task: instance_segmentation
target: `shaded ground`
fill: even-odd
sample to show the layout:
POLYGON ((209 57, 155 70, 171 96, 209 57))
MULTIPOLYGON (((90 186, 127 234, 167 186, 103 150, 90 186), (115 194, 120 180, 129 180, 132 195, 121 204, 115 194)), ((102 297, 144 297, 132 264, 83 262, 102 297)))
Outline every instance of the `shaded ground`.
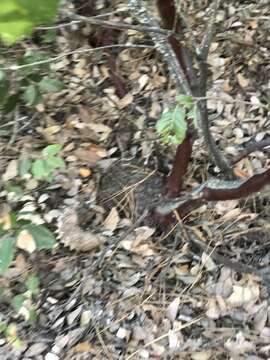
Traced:
MULTIPOLYGON (((0 165, 2 174, 10 160, 18 158, 22 151, 30 153, 51 143, 62 143, 67 169, 50 185, 42 185, 32 190, 18 206, 33 204, 52 229, 60 234, 59 245, 53 252, 42 252, 30 256, 25 253, 19 253, 12 270, 0 282, 6 287, 1 300, 1 321, 15 322, 24 345, 16 351, 2 338, 0 344, 0 359, 74 360, 89 359, 268 359, 270 355, 270 333, 268 296, 265 287, 255 275, 242 273, 221 265, 195 245, 196 241, 217 249, 217 253, 229 259, 256 267, 269 265, 270 235, 268 196, 206 205, 190 213, 185 221, 174 229, 162 229, 150 222, 136 223, 146 207, 150 207, 161 197, 164 178, 170 167, 174 149, 161 145, 156 137, 154 126, 163 109, 172 101, 175 91, 160 57, 151 49, 138 49, 115 50, 113 54, 117 61, 117 74, 122 77, 127 93, 122 99, 116 95, 116 87, 109 75, 109 66, 105 55, 100 52, 67 56, 52 64, 57 77, 65 81, 66 89, 61 93, 47 96, 43 105, 35 109, 36 117, 27 112, 28 119, 34 119, 25 129, 16 133, 16 140, 12 149, 6 149, 12 130, 0 140, 1 154, 0 165), (38 319, 35 326, 30 326, 10 308, 10 298, 24 290, 24 279, 28 273, 36 273, 40 279, 40 293, 36 301, 38 319), (90 176, 83 176, 81 169, 91 169, 90 176)), ((212 130, 219 145, 229 157, 235 154, 242 145, 255 135, 258 140, 270 134, 268 102, 269 98, 269 24, 267 3, 263 1, 228 1, 219 12, 218 35, 210 53, 209 62, 213 78, 209 88, 209 110, 213 117, 212 130)), ((93 29, 86 24, 77 27, 60 29, 49 49, 55 55, 89 45, 89 38, 93 40, 93 29)), ((192 161, 186 179, 185 191, 199 184, 201 180, 216 173, 200 138, 196 142, 192 161)), ((238 171, 248 175, 269 165, 269 152, 253 154, 236 165, 238 171)), ((200 37, 205 19, 205 5, 192 2, 187 8, 196 36, 200 37)), ((150 43, 148 36, 133 31, 121 33, 119 42, 150 43)), ((125 4, 118 0, 106 7, 101 0, 100 11, 105 13, 122 8, 125 4)), ((38 41, 24 41, 23 47, 38 49, 42 47, 38 41)), ((129 20, 128 14, 110 16, 111 20, 129 20)), ((7 202, 6 194, 2 190, 1 201, 7 202)), ((87 15, 87 10, 82 7, 79 11, 87 15)))

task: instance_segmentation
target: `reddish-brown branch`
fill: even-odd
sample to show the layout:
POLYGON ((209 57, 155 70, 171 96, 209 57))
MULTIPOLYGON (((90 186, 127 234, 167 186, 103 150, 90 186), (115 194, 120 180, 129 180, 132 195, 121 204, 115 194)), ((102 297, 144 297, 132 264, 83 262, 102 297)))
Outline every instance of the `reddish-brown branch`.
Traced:
POLYGON ((270 168, 261 173, 252 176, 244 181, 230 181, 224 182, 222 188, 219 184, 219 180, 215 181, 212 185, 206 182, 205 184, 200 185, 199 191, 197 189, 181 199, 181 198, 172 201, 168 201, 164 204, 157 207, 155 212, 156 212, 161 220, 162 216, 166 222, 173 210, 177 210, 181 218, 183 218, 192 210, 210 201, 221 201, 245 198, 262 190, 265 186, 270 185, 270 168))
POLYGON ((270 183, 270 168, 260 174, 256 174, 249 178, 245 181, 235 188, 225 188, 227 187, 216 189, 205 187, 202 192, 201 197, 208 201, 217 201, 232 200, 237 199, 244 198, 254 193, 259 192, 262 188, 270 183))
MULTIPOLYGON (((191 89, 196 89, 197 79, 196 75, 192 66, 192 62, 191 57, 187 49, 183 46, 182 46, 181 42, 172 35, 168 39, 182 68, 189 83, 191 89)), ((173 30, 177 34, 181 35, 183 29, 183 25, 177 14, 175 9, 174 0, 157 0, 156 4, 164 27, 169 30, 173 30)))
POLYGON ((182 187, 183 182, 183 178, 186 174, 190 158, 191 157, 193 141, 194 141, 193 137, 188 133, 185 139, 182 144, 178 145, 174 159, 173 164, 172 170, 167 180, 167 184, 166 195, 169 198, 174 198, 180 195, 182 187))

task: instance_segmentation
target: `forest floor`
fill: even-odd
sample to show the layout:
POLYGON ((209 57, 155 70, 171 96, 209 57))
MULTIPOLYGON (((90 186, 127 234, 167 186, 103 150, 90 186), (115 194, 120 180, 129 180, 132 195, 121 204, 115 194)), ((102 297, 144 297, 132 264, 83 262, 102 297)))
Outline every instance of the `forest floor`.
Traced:
MULTIPOLYGON (((95 359, 186 359, 199 360, 222 359, 270 359, 270 309, 266 284, 255 274, 231 268, 227 260, 257 268, 270 265, 270 197, 258 195, 247 199, 206 204, 193 211, 173 226, 161 227, 149 218, 141 218, 145 210, 161 199, 165 179, 171 165, 175 148, 161 143, 155 131, 155 124, 162 112, 174 99, 176 92, 173 81, 169 78, 163 59, 153 48, 149 35, 132 30, 107 31, 108 41, 150 46, 87 52, 80 50, 97 47, 105 32, 104 28, 82 23, 56 29, 56 36, 45 44, 41 39, 45 30, 38 30, 33 37, 8 50, 9 62, 26 50, 45 51, 57 59, 50 64, 51 72, 66 85, 61 92, 47 94, 32 111, 21 103, 20 114, 26 117, 25 124, 17 127, 0 124, 0 174, 6 174, 9 162, 20 158, 21 154, 35 154, 49 144, 62 144, 61 154, 66 164, 65 170, 58 172, 51 183, 31 182, 25 194, 16 205, 16 209, 34 209, 35 213, 58 236, 57 245, 52 251, 41 251, 30 254, 19 249, 14 263, 1 280, 0 322, 16 324, 16 332, 23 345, 16 349, 0 333, 0 359, 72 360, 95 359), (28 274, 37 274, 40 291, 33 303, 37 313, 37 321, 32 325, 10 307, 11 299, 25 289, 25 279, 28 274), (205 252, 194 244, 205 244, 205 252)), ((222 5, 217 18, 217 36, 211 46, 209 57, 208 109, 212 119, 211 130, 219 147, 228 158, 235 156, 251 138, 260 140, 270 136, 269 101, 270 94, 269 7, 266 1, 229 0, 222 5)), ((219 176, 200 137, 195 143, 183 191, 189 191, 211 176, 219 176)), ((269 150, 256 152, 240 161, 233 170, 240 176, 249 176, 266 168, 270 163, 269 150)), ((195 36, 200 40, 207 21, 207 1, 191 2, 186 8, 195 36)), ((120 1, 100 2, 99 14, 110 12, 106 20, 132 22, 124 1, 120 1)), ((76 12, 89 17, 92 12, 83 1, 76 1, 76 12)), ((0 202, 12 207, 1 179, 0 202)), ((10 180, 15 183, 19 179, 11 176, 10 180)))

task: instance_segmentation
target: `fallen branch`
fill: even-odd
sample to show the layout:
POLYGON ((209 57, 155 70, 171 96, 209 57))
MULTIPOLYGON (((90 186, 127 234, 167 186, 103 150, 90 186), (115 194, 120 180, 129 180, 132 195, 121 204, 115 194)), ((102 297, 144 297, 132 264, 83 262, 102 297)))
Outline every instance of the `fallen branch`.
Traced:
POLYGON ((259 174, 256 174, 246 179, 231 181, 225 181, 217 179, 211 179, 203 183, 189 194, 185 196, 169 201, 167 201, 155 208, 154 212, 162 216, 170 215, 175 210, 177 210, 181 218, 185 217, 191 210, 200 206, 205 203, 212 201, 222 201, 246 198, 261 191, 270 184, 270 168, 259 174))

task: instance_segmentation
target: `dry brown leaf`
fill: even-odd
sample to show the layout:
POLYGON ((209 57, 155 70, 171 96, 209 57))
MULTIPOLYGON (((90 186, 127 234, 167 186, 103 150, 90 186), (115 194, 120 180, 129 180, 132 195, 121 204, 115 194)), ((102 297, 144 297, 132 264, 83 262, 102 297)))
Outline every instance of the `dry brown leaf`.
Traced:
POLYGON ((216 267, 215 263, 211 257, 211 255, 206 253, 207 252, 203 252, 201 260, 202 261, 202 265, 209 271, 211 271, 216 268, 216 267))
POLYGON ((105 229, 106 230, 113 232, 117 227, 118 224, 120 220, 120 218, 116 207, 113 207, 108 215, 104 221, 103 226, 105 229))
POLYGON ((86 147, 87 148, 82 148, 75 150, 74 154, 79 160, 87 162, 90 166, 92 166, 96 165, 99 160, 107 156, 107 151, 102 147, 98 145, 94 144, 91 144, 86 147))
POLYGON ((233 220, 237 219, 237 217, 241 214, 241 210, 240 208, 236 208, 234 209, 233 209, 229 211, 222 216, 222 219, 227 221, 228 220, 233 220))
POLYGON ((119 109, 123 109, 132 103, 134 98, 132 94, 129 93, 127 94, 122 98, 118 101, 118 107, 119 109))
POLYGON ((71 350, 75 353, 90 352, 92 349, 92 345, 88 342, 80 342, 82 343, 79 343, 75 346, 71 350))
POLYGON ((125 239, 120 243, 123 248, 129 251, 133 252, 142 256, 151 256, 155 253, 154 252, 150 245, 149 241, 145 241, 147 240, 152 236, 155 231, 155 229, 147 227, 148 226, 143 226, 141 227, 136 229, 133 234, 132 234, 125 239))
POLYGON ((72 250, 80 251, 84 252, 91 251, 103 245, 105 241, 105 239, 102 235, 93 233, 90 231, 85 231, 81 229, 78 223, 78 217, 75 206, 69 206, 71 207, 64 208, 61 215, 58 220, 58 232, 61 239, 61 242, 72 250))
POLYGON ((7 230, 6 231, 10 229, 12 225, 11 217, 9 213, 5 213, 7 214, 2 214, 4 215, 0 217, 0 224, 2 224, 2 226, 3 230, 7 230))
POLYGON ((79 169, 79 173, 81 177, 85 178, 89 177, 92 173, 91 169, 84 167, 83 167, 79 169))
POLYGON ((212 351, 210 350, 204 350, 202 351, 193 353, 192 355, 191 353, 191 359, 194 360, 207 360, 212 359, 212 351))
POLYGON ((239 84, 242 88, 246 88, 249 85, 250 81, 250 80, 246 78, 240 73, 238 74, 237 75, 237 80, 239 84))
POLYGON ((22 230, 19 234, 17 240, 17 247, 28 252, 29 253, 33 253, 36 249, 36 244, 32 235, 26 230, 22 230))
POLYGON ((180 303, 180 299, 181 298, 177 297, 170 303, 166 311, 166 316, 169 320, 173 322, 176 318, 178 311, 180 303))
POLYGON ((251 342, 246 340, 242 332, 240 332, 232 339, 228 339, 224 344, 226 349, 231 352, 234 356, 255 350, 255 345, 251 342))
POLYGON ((18 160, 15 159, 10 161, 6 169, 4 174, 2 176, 3 181, 6 182, 14 178, 18 175, 18 160))
POLYGON ((97 111, 89 107, 80 105, 82 106, 79 106, 79 114, 80 120, 87 124, 93 122, 94 122, 98 119, 98 115, 97 111))
POLYGON ((216 299, 211 298, 208 300, 207 307, 206 305, 207 309, 206 313, 207 317, 208 317, 212 319, 218 319, 220 316, 220 309, 216 300, 216 299))
POLYGON ((256 302, 259 297, 260 292, 258 283, 253 282, 252 284, 251 280, 248 284, 240 285, 233 285, 233 291, 231 295, 226 299, 226 303, 231 307, 234 307, 247 306, 256 302))
POLYGON ((112 129, 108 126, 101 123, 88 123, 86 126, 98 136, 99 141, 103 141, 107 139, 109 135, 112 131, 112 129))

